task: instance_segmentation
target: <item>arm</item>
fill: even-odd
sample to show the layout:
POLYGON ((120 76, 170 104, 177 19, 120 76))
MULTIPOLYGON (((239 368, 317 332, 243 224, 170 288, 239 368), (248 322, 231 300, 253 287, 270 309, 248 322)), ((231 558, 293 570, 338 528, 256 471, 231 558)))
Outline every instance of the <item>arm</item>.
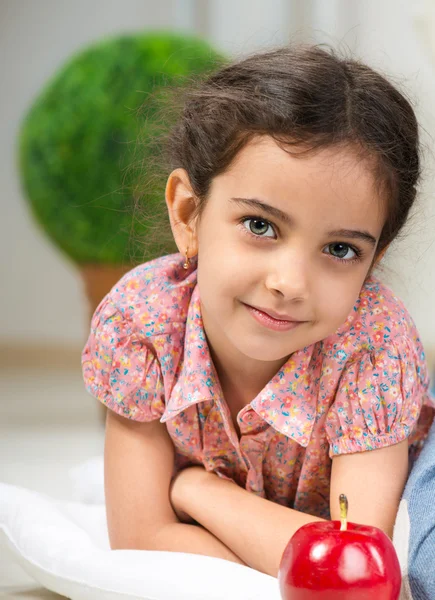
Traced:
MULTIPOLYGON (((172 490, 172 500, 175 506, 183 510, 212 533, 239 556, 251 567, 276 577, 283 552, 290 538, 305 523, 324 520, 280 505, 250 493, 231 482, 223 480, 199 467, 192 467, 181 473, 172 490)), ((350 508, 349 520, 374 525, 390 533, 393 524, 407 472, 407 441, 384 449, 334 458, 331 485, 331 513, 333 519, 339 519, 338 496, 342 492, 348 496, 350 508)))
POLYGON ((190 467, 180 473, 173 485, 171 497, 174 507, 185 512, 212 533, 234 552, 249 566, 257 570, 276 577, 278 572, 279 564, 286 545, 293 533, 304 524, 323 519, 293 510, 255 495, 238 486, 234 483, 220 478, 214 473, 207 472, 201 467, 190 467))
POLYGON ((104 452, 106 509, 110 543, 112 549, 136 549, 180 551, 217 557, 244 564, 238 557, 213 535, 201 527, 180 523, 174 513, 169 500, 169 488, 173 471, 174 455, 174 448, 165 426, 157 420, 147 423, 136 422, 119 416, 109 409, 107 413, 105 448, 104 452))
POLYGON ((338 498, 340 493, 344 493, 348 496, 349 505, 348 520, 354 522, 376 526, 392 537, 394 524, 402 494, 408 473, 408 439, 388 447, 375 450, 338 456, 333 459, 332 467, 330 497, 331 515, 332 519, 340 519, 338 498))

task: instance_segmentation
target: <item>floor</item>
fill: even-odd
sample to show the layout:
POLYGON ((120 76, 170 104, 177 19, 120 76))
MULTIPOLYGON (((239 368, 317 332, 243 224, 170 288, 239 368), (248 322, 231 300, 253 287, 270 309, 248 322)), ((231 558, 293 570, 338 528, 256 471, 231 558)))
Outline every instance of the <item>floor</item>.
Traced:
MULTIPOLYGON (((33 489, 62 499, 71 498, 71 483, 68 474, 70 468, 102 453, 104 441, 103 412, 98 402, 84 391, 80 368, 76 366, 60 365, 54 367, 22 368, 0 365, 0 481, 33 489)), ((7 598, 18 600, 54 599, 63 597, 39 587, 20 567, 4 557, 0 551, 0 600, 7 598)))

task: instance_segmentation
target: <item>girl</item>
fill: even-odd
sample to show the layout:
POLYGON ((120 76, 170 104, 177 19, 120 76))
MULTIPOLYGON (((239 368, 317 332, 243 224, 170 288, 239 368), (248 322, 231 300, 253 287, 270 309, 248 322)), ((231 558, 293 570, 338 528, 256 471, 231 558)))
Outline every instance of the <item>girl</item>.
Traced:
POLYGON ((419 335, 403 303, 371 273, 401 229, 414 202, 419 174, 418 128, 411 105, 388 81, 365 65, 316 47, 284 47, 225 66, 188 94, 182 114, 168 141, 170 168, 165 194, 171 228, 179 253, 167 255, 132 269, 110 292, 97 309, 82 360, 87 390, 108 407, 105 452, 105 487, 111 547, 182 551, 225 558, 276 576, 282 552, 291 535, 306 522, 339 517, 338 495, 348 495, 351 521, 375 525, 391 535, 399 500, 408 472, 408 450, 425 437, 433 412, 429 407, 427 368, 419 335))

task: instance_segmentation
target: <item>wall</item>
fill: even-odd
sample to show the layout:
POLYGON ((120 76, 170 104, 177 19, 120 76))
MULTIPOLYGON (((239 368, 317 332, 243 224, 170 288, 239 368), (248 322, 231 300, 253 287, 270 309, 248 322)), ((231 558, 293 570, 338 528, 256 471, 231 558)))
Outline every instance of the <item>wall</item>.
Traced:
POLYGON ((1 184, 0 251, 1 257, 0 334, 3 344, 82 346, 87 330, 87 309, 81 280, 75 265, 58 252, 34 223, 20 191, 15 164, 15 145, 20 120, 47 79, 73 52, 105 35, 151 27, 183 26, 190 3, 177 3, 178 11, 171 0, 108 2, 104 0, 76 0, 69 2, 54 0, 3 0, 0 4, 0 77, 2 92, 0 96, 0 156, 1 184))
MULTIPOLYGON (((258 1, 253 4, 248 0, 209 0, 161 1, 127 0, 120 2, 77 0, 67 3, 54 0, 3 0, 0 4, 0 78, 3 92, 0 97, 0 162, 2 189, 1 201, 0 238, 2 292, 0 298, 0 333, 3 343, 15 344, 81 346, 88 328, 85 300, 77 269, 55 250, 33 222, 20 192, 14 160, 15 142, 20 119, 37 92, 54 70, 75 50, 105 34, 149 27, 171 27, 195 30, 206 34, 217 47, 238 57, 260 48, 281 44, 290 38, 311 41, 324 41, 354 50, 372 65, 392 75, 400 84, 404 83, 417 104, 418 116, 425 129, 425 143, 430 147, 435 124, 432 108, 435 98, 434 57, 425 25, 427 5, 423 2, 413 4, 391 0, 359 2, 355 0, 258 1)), ((435 304, 435 206, 432 156, 426 152, 427 169, 416 216, 408 229, 408 236, 387 255, 387 280, 406 302, 417 323, 427 347, 435 346, 435 320, 432 315, 435 304)))

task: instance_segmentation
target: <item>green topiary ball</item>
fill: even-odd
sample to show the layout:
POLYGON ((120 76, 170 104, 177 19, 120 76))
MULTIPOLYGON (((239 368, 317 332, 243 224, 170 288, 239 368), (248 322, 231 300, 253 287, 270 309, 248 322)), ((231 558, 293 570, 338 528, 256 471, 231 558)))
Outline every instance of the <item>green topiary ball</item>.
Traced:
MULTIPOLYGON (((124 176, 131 159, 130 150, 140 135, 152 136, 163 127, 161 122, 153 122, 153 111, 147 112, 146 122, 141 124, 136 114, 150 92, 179 82, 182 78, 211 72, 226 61, 202 39, 170 32, 146 32, 106 39, 74 55, 53 77, 33 104, 23 121, 19 139, 19 172, 23 188, 36 219, 51 239, 70 257, 78 263, 121 264, 131 261, 131 241, 147 235, 147 221, 133 217, 135 203, 131 189, 126 189, 124 176)), ((147 214, 164 201, 164 180, 155 181, 147 198, 147 214)), ((147 149, 145 144, 141 163, 147 166, 147 149)))

